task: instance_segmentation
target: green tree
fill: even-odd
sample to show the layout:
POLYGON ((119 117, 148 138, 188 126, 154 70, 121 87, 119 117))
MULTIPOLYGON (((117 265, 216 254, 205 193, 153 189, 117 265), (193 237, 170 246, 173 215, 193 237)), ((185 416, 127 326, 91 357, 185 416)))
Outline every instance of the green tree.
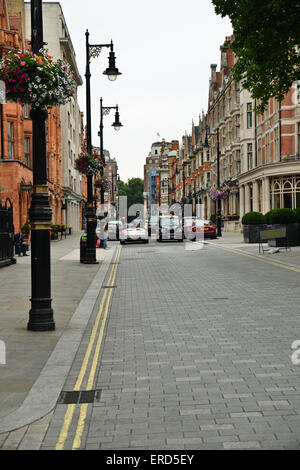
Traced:
POLYGON ((127 196, 127 207, 129 208, 131 205, 136 204, 143 204, 144 202, 143 194, 144 190, 144 182, 142 179, 138 178, 131 178, 125 183, 122 181, 118 182, 119 196, 127 196))
POLYGON ((300 10, 300 0, 212 0, 216 13, 223 17, 228 16, 231 21, 234 33, 234 39, 231 46, 237 56, 238 60, 233 69, 233 76, 236 81, 241 81, 243 87, 249 90, 253 98, 260 100, 256 107, 258 112, 263 112, 268 102, 269 98, 273 97, 281 101, 289 90, 294 81, 300 79, 300 54, 298 48, 300 41, 300 30, 299 26, 300 10))

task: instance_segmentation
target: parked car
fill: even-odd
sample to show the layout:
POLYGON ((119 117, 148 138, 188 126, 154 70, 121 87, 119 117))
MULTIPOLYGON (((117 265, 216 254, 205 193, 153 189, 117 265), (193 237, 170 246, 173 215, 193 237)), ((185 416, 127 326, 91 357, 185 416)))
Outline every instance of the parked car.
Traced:
POLYGON ((125 245, 123 244, 130 243, 147 243, 149 242, 147 229, 140 227, 130 226, 130 223, 127 228, 123 228, 121 232, 120 240, 120 244, 125 245))
MULTIPOLYGON (((119 240, 119 235, 121 228, 122 230, 123 225, 121 221, 109 221, 108 224, 108 240, 119 240)), ((103 222, 104 221, 98 220, 97 219, 96 236, 96 242, 97 244, 97 240, 102 238, 101 235, 101 229, 103 222)))
POLYGON ((183 237, 182 222, 178 216, 159 216, 158 242, 165 241, 169 241, 171 240, 176 241, 183 242, 183 237))
POLYGON ((190 240, 196 240, 197 236, 197 232, 199 233, 203 233, 203 237, 206 238, 217 238, 216 229, 216 227, 211 221, 203 219, 195 218, 187 218, 184 222, 185 232, 185 236, 188 234, 187 238, 190 240), (191 234, 195 234, 194 236, 191 234))

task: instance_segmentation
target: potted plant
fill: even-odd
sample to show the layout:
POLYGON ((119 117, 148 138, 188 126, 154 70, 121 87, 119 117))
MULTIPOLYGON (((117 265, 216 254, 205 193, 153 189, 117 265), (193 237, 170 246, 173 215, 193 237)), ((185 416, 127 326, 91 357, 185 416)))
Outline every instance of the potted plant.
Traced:
POLYGON ((265 217, 262 213, 258 212, 247 212, 242 218, 243 231, 244 243, 259 243, 260 239, 259 238, 259 232, 266 227, 265 217))
POLYGON ((66 103, 72 95, 76 87, 76 83, 69 64, 63 62, 61 59, 55 60, 48 54, 46 49, 41 49, 38 54, 28 51, 25 52, 12 50, 7 53, 0 63, 0 80, 4 81, 6 89, 6 95, 7 99, 21 104, 25 103, 29 104, 34 108, 42 108, 62 105, 66 103))
POLYGON ((28 220, 26 220, 25 224, 21 227, 21 231, 24 235, 23 239, 24 238, 28 240, 30 231, 30 226, 28 220))
MULTIPOLYGON (((295 210, 288 208, 277 208, 279 209, 274 209, 265 214, 265 219, 270 228, 274 230, 283 226, 286 228, 287 239, 290 246, 296 246, 300 244, 300 209, 295 210)), ((270 246, 283 246, 286 242, 282 239, 277 239, 275 240, 270 240, 269 243, 270 246)))

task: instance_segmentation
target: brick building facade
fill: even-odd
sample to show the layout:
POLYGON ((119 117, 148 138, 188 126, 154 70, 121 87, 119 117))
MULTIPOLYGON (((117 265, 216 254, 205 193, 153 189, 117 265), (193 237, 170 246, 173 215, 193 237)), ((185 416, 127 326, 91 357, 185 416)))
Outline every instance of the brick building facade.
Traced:
MULTIPOLYGON (((232 67, 237 59, 230 47, 230 42, 234 37, 228 36, 220 49, 220 70, 216 64, 211 64, 208 95, 208 108, 206 113, 202 112, 197 124, 192 123, 191 133, 183 135, 179 151, 169 159, 169 202, 183 202, 191 204, 196 215, 197 204, 201 205, 201 214, 197 214, 206 219, 216 213, 216 203, 211 199, 209 193, 212 186, 216 187, 219 179, 220 186, 229 190, 229 196, 221 201, 222 216, 237 215, 241 218, 248 211, 258 211, 265 213, 274 208, 300 208, 300 81, 293 84, 281 103, 271 98, 265 111, 261 116, 255 113, 256 102, 240 83, 233 80, 232 67)), ((230 230, 240 229, 240 224, 236 224, 226 227, 230 230)), ((162 183, 157 178, 157 183, 160 187, 162 183)))
MULTIPOLYGON (((9 197, 12 202, 14 210, 14 222, 15 232, 19 231, 28 218, 28 214, 31 198, 31 190, 33 181, 32 166, 32 124, 30 118, 30 106, 9 102, 2 105, 0 121, 2 138, 1 149, 0 184, 2 188, 1 195, 2 201, 9 197)), ((48 183, 52 213, 52 223, 62 223, 63 219, 61 207, 63 195, 62 186, 61 161, 60 117, 58 108, 52 108, 49 112, 46 124, 47 146, 47 169, 48 183)), ((1 23, 0 34, 0 52, 3 57, 10 49, 19 49, 24 50, 29 48, 28 43, 24 38, 24 0, 0 0, 0 19, 1 23)))

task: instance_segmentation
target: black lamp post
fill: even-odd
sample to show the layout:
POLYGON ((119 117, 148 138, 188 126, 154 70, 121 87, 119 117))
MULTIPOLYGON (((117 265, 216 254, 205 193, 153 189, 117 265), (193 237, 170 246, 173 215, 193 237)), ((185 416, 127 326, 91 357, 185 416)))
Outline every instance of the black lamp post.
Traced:
MULTIPOLYGON (((109 61, 109 67, 102 73, 108 76, 109 80, 114 81, 120 73, 115 65, 115 55, 113 49, 113 43, 107 44, 99 44, 93 45, 89 44, 89 33, 87 29, 86 33, 86 71, 85 75, 86 79, 86 121, 87 131, 87 153, 90 155, 92 151, 91 126, 91 103, 90 80, 91 76, 90 69, 90 64, 91 58, 95 58, 100 55, 102 48, 110 48, 109 61)), ((95 232, 96 226, 96 217, 93 202, 93 190, 92 175, 87 175, 87 197, 86 216, 87 226, 86 230, 87 234, 86 258, 81 262, 88 264, 96 264, 96 236, 95 232)))
MULTIPOLYGON (((218 198, 216 202, 216 211, 217 231, 217 236, 222 237, 221 224, 221 200, 218 198)), ((217 128, 217 134, 216 132, 217 138, 217 187, 220 187, 220 153, 219 132, 219 128, 217 128)), ((206 131, 205 142, 203 145, 204 147, 209 149, 208 137, 207 132, 207 124, 206 127, 206 131)))
MULTIPOLYGON (((98 134, 100 137, 100 154, 102 158, 104 163, 105 163, 104 149, 103 142, 103 116, 109 114, 111 109, 115 109, 116 110, 115 115, 115 120, 113 124, 112 125, 116 131, 120 129, 122 126, 119 115, 118 106, 119 105, 117 105, 113 107, 103 107, 103 100, 101 97, 100 102, 100 129, 98 134)), ((101 188, 101 204, 103 207, 104 201, 104 191, 102 187, 101 188)), ((103 167, 101 171, 101 175, 103 178, 103 167)))
POLYGON ((183 198, 185 198, 185 168, 184 170, 185 164, 183 160, 183 171, 182 175, 183 183, 183 198))
MULTIPOLYGON (((31 228, 31 306, 29 314, 29 320, 27 326, 28 330, 37 331, 53 331, 55 327, 53 316, 51 293, 50 256, 50 230, 52 215, 52 211, 50 207, 47 182, 46 141, 45 123, 48 116, 46 108, 37 108, 32 110, 30 115, 32 120, 33 132, 33 190, 29 212, 31 228)), ((42 0, 31 0, 31 39, 32 51, 37 54, 44 45, 43 38, 42 7, 42 0)))
MULTIPOLYGON (((220 185, 220 154, 219 135, 219 128, 217 128, 217 186, 219 189, 220 185)), ((221 237, 222 236, 221 227, 221 199, 217 197, 217 236, 221 237)))

